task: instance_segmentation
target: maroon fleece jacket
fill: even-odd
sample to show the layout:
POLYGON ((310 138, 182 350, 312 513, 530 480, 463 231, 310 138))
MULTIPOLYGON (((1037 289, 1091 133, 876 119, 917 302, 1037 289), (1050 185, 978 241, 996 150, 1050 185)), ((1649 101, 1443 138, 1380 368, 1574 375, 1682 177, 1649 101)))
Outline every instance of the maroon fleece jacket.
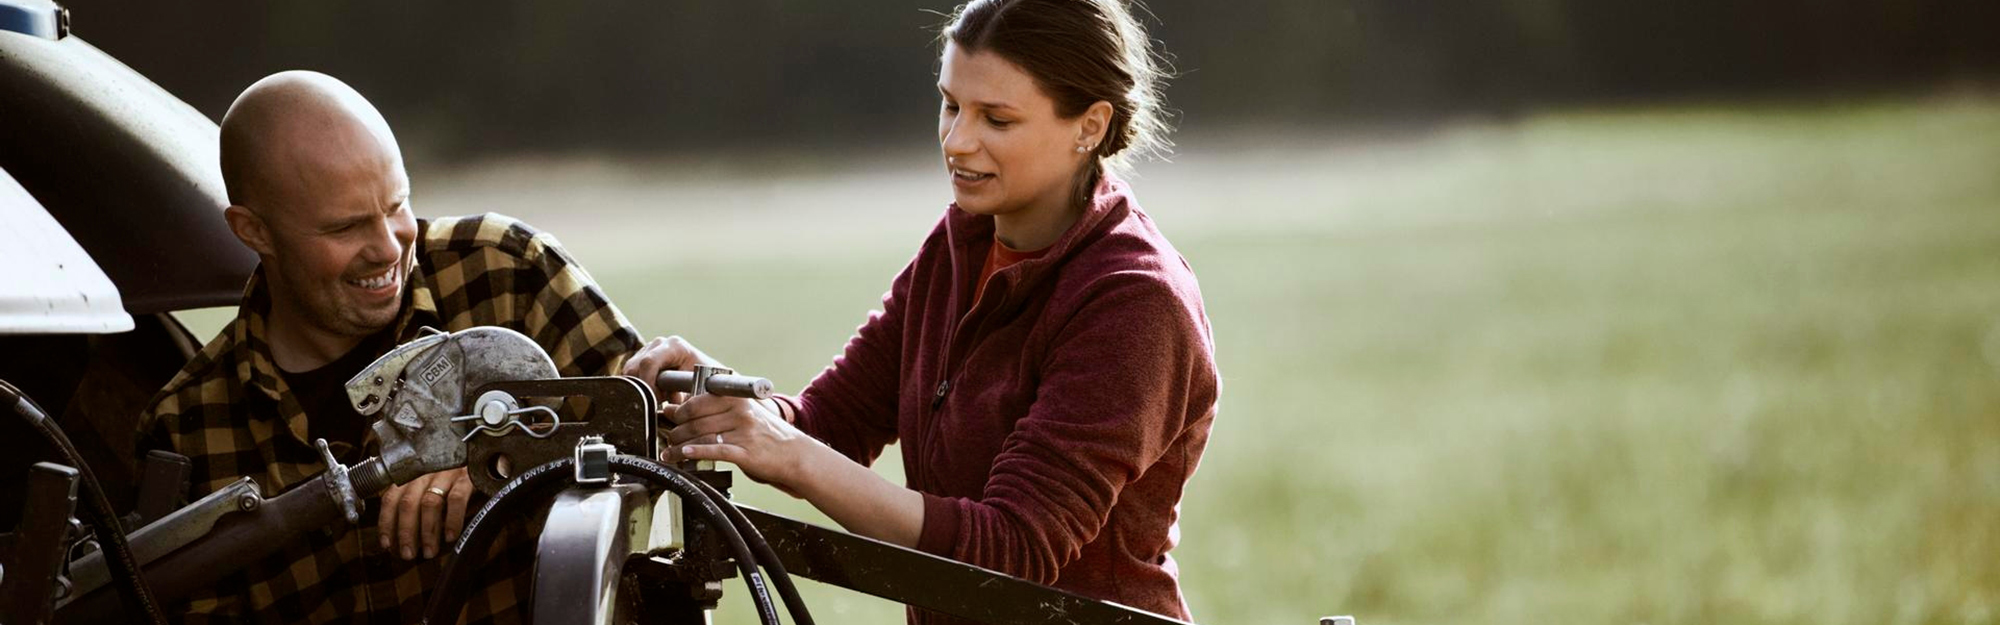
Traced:
MULTIPOLYGON (((866 466, 890 443, 900 441, 908 487, 924 493, 924 519, 918 549, 1074 592, 1178 618, 1189 618, 1169 552, 1178 541, 1177 506, 1207 442, 1220 387, 1211 334, 1194 273, 1135 202, 1124 182, 1106 175, 1086 212, 1044 255, 997 271, 975 307, 972 294, 994 236, 994 219, 951 207, 839 357, 792 402, 799 428, 866 466)), ((948 622, 938 614, 911 612, 912 623, 948 622)))

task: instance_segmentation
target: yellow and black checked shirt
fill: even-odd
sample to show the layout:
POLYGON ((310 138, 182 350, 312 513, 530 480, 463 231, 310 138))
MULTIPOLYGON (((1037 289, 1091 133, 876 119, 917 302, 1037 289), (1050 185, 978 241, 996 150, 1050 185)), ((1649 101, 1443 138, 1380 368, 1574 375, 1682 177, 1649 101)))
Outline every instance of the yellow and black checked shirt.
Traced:
MULTIPOLYGON (((423 326, 452 331, 483 325, 503 326, 521 332, 543 345, 564 376, 613 375, 641 344, 640 335, 553 238, 505 215, 487 215, 420 222, 416 260, 395 332, 398 344, 415 338, 423 326)), ((169 382, 140 419, 141 437, 192 458, 192 497, 198 498, 245 476, 253 477, 270 497, 326 469, 309 438, 307 416, 275 366, 266 339, 265 318, 271 299, 260 270, 248 283, 238 316, 169 382)), ((332 623, 405 623, 420 620, 427 596, 442 571, 442 559, 406 561, 379 547, 372 501, 359 526, 311 533, 225 579, 214 589, 191 598, 185 619, 190 622, 332 623)), ((535 541, 516 527, 501 539, 482 567, 464 616, 468 622, 520 623, 529 587, 535 541)), ((358 455, 346 452, 342 458, 351 464, 358 455)))

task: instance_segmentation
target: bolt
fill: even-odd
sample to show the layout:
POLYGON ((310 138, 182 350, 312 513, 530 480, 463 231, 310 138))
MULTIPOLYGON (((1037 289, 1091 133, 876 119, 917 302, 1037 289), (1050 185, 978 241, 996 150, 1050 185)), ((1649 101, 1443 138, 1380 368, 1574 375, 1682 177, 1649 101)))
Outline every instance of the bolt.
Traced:
POLYGON ((241 511, 252 511, 258 508, 261 503, 260 499, 255 495, 246 493, 238 497, 237 505, 241 511))
POLYGON ((492 400, 480 405, 480 417, 489 426, 498 426, 505 422, 508 415, 509 407, 505 402, 498 400, 492 400))

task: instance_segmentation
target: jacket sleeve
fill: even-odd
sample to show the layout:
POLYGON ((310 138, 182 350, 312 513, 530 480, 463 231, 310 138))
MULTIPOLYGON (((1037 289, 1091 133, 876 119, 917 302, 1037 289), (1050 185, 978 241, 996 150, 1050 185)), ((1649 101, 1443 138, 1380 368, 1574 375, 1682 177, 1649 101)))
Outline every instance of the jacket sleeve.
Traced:
POLYGON ((979 499, 945 498, 925 493, 925 516, 918 549, 1047 584, 1054 582, 1060 568, 1078 558, 1083 547, 1098 535, 1123 490, 1163 457, 1193 419, 1213 408, 1218 386, 1206 324, 1194 302, 1199 295, 1177 293, 1177 285, 1127 272, 1103 278, 1054 337, 1037 385, 1037 399, 1004 442, 979 499))
POLYGON ((897 440, 898 389, 902 376, 905 312, 914 274, 925 257, 923 251, 897 275, 884 297, 881 309, 871 312, 831 365, 814 378, 797 398, 780 398, 793 404, 797 427, 864 466, 870 466, 886 445, 897 440))

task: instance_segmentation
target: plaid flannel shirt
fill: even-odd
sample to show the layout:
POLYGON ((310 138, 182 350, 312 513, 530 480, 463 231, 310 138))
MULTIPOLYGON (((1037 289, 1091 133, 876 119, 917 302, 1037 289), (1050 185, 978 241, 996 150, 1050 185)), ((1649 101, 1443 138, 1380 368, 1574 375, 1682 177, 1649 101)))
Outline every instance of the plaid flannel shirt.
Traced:
MULTIPOLYGON (((613 375, 641 344, 640 335, 553 238, 509 217, 487 215, 420 222, 416 259, 395 331, 398 344, 413 339, 424 326, 454 331, 486 324, 517 330, 544 346, 563 376, 613 375)), ((139 420, 141 438, 192 458, 192 496, 198 498, 245 476, 254 477, 268 497, 284 491, 327 468, 308 438, 307 417, 274 364, 266 338, 265 317, 272 301, 260 271, 250 279, 237 317, 170 381, 139 420)), ((185 619, 190 622, 243 621, 270 623, 405 623, 420 620, 429 590, 440 577, 443 559, 405 561, 378 546, 376 499, 357 525, 307 535, 224 579, 216 588, 191 598, 185 619)), ((532 573, 534 539, 514 527, 500 537, 477 577, 463 617, 469 622, 520 623, 532 573)), ((346 450, 344 461, 360 459, 346 450)))

